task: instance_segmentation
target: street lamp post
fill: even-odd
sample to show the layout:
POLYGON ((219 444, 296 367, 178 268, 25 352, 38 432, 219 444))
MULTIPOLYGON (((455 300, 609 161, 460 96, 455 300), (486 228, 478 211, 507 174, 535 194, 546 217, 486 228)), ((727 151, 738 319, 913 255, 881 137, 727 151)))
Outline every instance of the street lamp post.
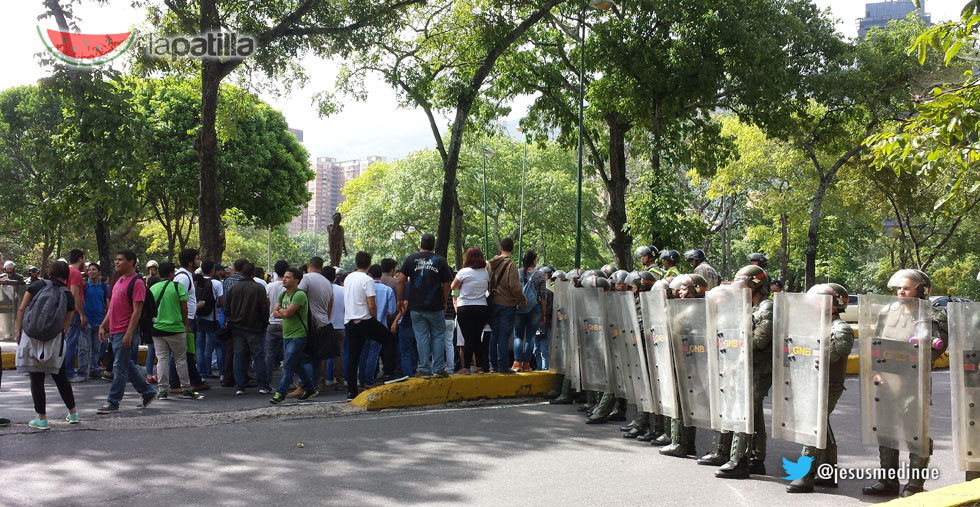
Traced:
MULTIPOLYGON (((583 134, 584 112, 584 85, 585 51, 586 26, 584 22, 584 9, 580 13, 579 26, 580 65, 579 72, 579 106, 578 129, 578 164, 577 187, 576 222, 575 259, 575 269, 581 268, 582 207, 583 165, 583 134)), ((591 0, 590 7, 601 10, 608 10, 616 6, 611 0, 591 0)))
MULTIPOLYGON (((525 188, 526 176, 527 154, 527 140, 525 135, 524 144, 524 151, 522 165, 521 199, 520 210, 519 235, 519 259, 523 259, 523 228, 525 205, 525 188)), ((523 133, 523 130, 519 127, 515 128, 519 133, 523 133)))
POLYGON ((485 221, 484 242, 485 246, 484 255, 490 255, 489 245, 488 224, 488 212, 487 189, 487 174, 486 170, 488 157, 492 157, 494 153, 490 148, 483 147, 483 193, 484 223, 485 221))

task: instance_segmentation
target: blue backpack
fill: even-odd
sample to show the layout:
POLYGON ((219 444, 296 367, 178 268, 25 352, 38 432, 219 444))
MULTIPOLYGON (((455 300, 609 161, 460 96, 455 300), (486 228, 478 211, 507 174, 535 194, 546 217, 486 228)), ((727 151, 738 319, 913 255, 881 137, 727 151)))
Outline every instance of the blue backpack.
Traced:
POLYGON ((538 304, 538 296, 533 283, 533 275, 536 271, 536 270, 526 274, 522 269, 520 278, 523 285, 523 292, 527 302, 527 304, 523 306, 518 306, 517 311, 518 313, 525 314, 533 310, 538 304))

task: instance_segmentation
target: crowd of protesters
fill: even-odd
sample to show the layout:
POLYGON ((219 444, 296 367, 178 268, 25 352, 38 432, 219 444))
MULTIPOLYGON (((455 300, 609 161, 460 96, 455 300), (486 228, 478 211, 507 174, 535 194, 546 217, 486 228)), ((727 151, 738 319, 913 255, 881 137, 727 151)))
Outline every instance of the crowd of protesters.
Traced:
POLYGON ((50 373, 69 412, 66 421, 79 423, 71 384, 100 378, 112 382, 104 403, 95 413, 104 414, 118 411, 129 383, 139 395, 139 407, 170 398, 201 399, 212 381, 245 396, 253 388, 260 394, 271 394, 270 403, 279 404, 290 398, 307 401, 326 389, 345 390, 350 401, 362 390, 412 377, 437 378, 452 374, 509 373, 547 368, 548 354, 546 319, 551 296, 534 252, 525 252, 520 268, 511 260, 513 240, 502 239, 499 254, 488 260, 478 247, 468 248, 461 271, 455 273, 444 258, 434 253, 435 236, 423 233, 418 250, 400 262, 390 258, 373 264, 370 253, 356 252, 354 272, 326 265, 317 255, 298 268, 281 259, 269 275, 244 258, 227 267, 201 258, 194 248, 179 252, 178 263, 149 261, 141 266, 133 250, 118 251, 112 277, 106 280, 98 263, 87 263, 83 250, 72 250, 67 258, 54 262, 43 276, 33 267, 28 279, 16 274, 14 263, 6 262, 2 279, 29 284, 16 316, 17 370, 29 374, 37 417, 29 423, 32 428, 48 429, 43 376, 50 373), (148 346, 144 361, 140 361, 139 344, 148 346))

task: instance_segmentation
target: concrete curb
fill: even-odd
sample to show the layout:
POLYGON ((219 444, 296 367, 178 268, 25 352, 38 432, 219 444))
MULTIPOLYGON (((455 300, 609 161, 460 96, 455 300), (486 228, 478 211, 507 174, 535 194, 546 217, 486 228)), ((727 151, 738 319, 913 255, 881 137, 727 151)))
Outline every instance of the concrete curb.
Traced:
POLYGON ((547 392, 553 385, 555 373, 548 371, 538 371, 529 373, 503 374, 452 375, 445 378, 433 378, 429 379, 413 378, 403 382, 381 386, 362 392, 351 404, 371 411, 388 408, 430 405, 457 401, 529 396, 547 392))
POLYGON ((961 483, 931 491, 916 494, 910 497, 897 499, 880 504, 892 507, 952 507, 980 505, 980 478, 972 481, 961 483))

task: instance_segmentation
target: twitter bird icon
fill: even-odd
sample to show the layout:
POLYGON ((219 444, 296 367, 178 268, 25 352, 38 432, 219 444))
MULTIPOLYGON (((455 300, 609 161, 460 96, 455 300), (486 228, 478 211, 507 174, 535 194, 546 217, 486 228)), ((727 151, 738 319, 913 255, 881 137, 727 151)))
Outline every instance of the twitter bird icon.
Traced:
POLYGON ((782 460, 782 465, 787 476, 783 477, 783 479, 790 480, 798 480, 805 476, 810 470, 813 462, 813 458, 808 456, 801 456, 798 461, 794 463, 784 457, 782 460))

